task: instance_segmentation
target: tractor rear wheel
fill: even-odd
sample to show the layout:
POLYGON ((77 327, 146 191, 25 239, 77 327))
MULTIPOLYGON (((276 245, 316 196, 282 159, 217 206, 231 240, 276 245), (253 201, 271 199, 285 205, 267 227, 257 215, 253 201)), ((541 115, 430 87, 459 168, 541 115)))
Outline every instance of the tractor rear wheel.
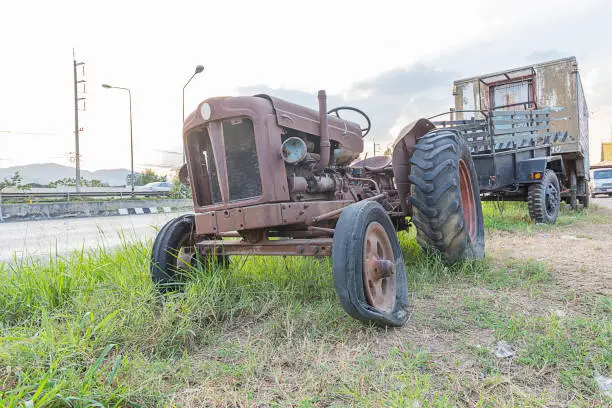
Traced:
POLYGON ((412 221, 417 231, 417 240, 422 247, 440 252, 446 262, 453 262, 470 258, 480 259, 484 257, 485 250, 483 217, 477 176, 472 158, 465 142, 456 131, 445 129, 436 129, 431 131, 417 141, 411 160, 411 201, 413 208, 412 221))
POLYGON ((538 223, 543 223, 554 224, 557 218, 560 206, 560 190, 558 178, 553 170, 545 169, 541 182, 530 184, 528 190, 528 208, 531 219, 538 223))
POLYGON ((379 203, 372 201, 361 201, 346 207, 343 211, 336 225, 332 248, 332 273, 335 286, 342 308, 351 316, 359 320, 375 323, 384 326, 401 326, 408 320, 408 295, 405 266, 400 245, 393 224, 386 211, 379 203))
MULTIPOLYGON (((194 215, 181 215, 169 221, 159 231, 154 242, 151 255, 150 271, 153 282, 162 294, 180 289, 180 284, 184 277, 199 264, 203 263, 195 247, 195 224, 194 215)), ((223 266, 229 265, 229 257, 220 255, 212 259, 223 266)))

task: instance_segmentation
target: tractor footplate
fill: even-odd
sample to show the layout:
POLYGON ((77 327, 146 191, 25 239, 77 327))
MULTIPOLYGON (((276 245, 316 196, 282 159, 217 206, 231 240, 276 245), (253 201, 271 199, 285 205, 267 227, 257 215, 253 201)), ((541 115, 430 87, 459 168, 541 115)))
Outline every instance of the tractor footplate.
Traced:
POLYGON ((206 240, 197 242, 196 245, 201 254, 234 255, 260 255, 283 256, 331 256, 332 242, 333 238, 319 238, 315 239, 288 239, 266 240, 256 243, 249 243, 243 240, 206 240))

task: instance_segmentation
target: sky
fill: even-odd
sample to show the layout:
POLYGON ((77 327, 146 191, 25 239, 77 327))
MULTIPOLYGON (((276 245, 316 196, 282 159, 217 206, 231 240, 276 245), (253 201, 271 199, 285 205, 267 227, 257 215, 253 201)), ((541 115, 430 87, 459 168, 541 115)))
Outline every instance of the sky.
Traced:
POLYGON ((351 104, 365 111, 372 118, 373 129, 365 144, 370 151, 373 141, 385 148, 407 122, 447 110, 451 105, 451 82, 456 79, 572 55, 577 57, 590 113, 591 162, 599 161, 600 141, 610 139, 612 119, 612 53, 606 41, 612 37, 612 2, 603 0, 568 1, 564 0, 517 0, 513 2, 484 0, 410 2, 404 1, 221 1, 127 2, 111 1, 0 1, 0 167, 49 162, 70 165, 70 153, 74 151, 73 46, 78 60, 85 62, 86 110, 80 113, 81 166, 87 170, 130 167, 128 93, 100 87, 104 83, 132 89, 135 169, 176 164, 181 162, 182 88, 198 63, 206 67, 185 89, 186 115, 207 97, 223 95, 246 95, 263 92, 315 107, 317 89, 326 89, 330 97, 329 106, 351 104))

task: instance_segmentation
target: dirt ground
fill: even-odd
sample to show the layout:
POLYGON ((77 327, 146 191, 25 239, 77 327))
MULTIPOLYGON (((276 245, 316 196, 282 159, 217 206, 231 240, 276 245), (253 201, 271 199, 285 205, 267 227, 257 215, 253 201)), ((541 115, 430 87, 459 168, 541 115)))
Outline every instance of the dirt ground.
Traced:
MULTIPOLYGON (((545 232, 538 232, 529 235, 512 233, 501 231, 492 231, 487 234, 487 255, 496 260, 515 259, 523 260, 533 259, 547 263, 558 281, 577 291, 586 291, 606 295, 612 295, 612 223, 601 224, 579 223, 555 228, 545 232)), ((611 210, 601 209, 599 211, 612 214, 611 210)))

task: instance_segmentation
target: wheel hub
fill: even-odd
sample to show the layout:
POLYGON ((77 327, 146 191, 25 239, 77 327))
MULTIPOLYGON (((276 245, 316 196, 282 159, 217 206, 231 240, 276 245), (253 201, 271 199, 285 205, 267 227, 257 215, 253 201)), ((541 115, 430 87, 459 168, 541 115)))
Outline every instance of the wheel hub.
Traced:
POLYGON ((379 222, 373 222, 368 225, 365 233, 364 242, 364 257, 363 268, 364 290, 368 303, 373 307, 385 312, 392 312, 395 304, 397 288, 397 283, 395 271, 395 259, 390 241, 384 228, 379 222))
POLYGON ((553 184, 549 184, 546 188, 545 201, 546 210, 549 216, 553 214, 559 202, 559 193, 553 184))

